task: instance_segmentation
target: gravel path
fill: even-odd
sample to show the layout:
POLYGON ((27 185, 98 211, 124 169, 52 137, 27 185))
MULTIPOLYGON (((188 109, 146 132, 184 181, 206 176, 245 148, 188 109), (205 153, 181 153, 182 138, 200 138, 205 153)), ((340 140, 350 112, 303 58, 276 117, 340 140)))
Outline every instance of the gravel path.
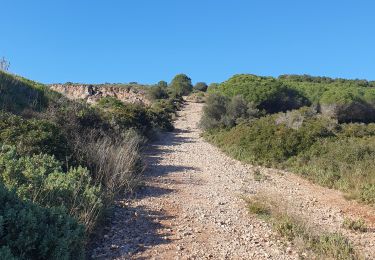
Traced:
POLYGON ((241 196, 262 193, 281 199, 289 211, 298 214, 309 221, 312 225, 325 230, 342 232, 351 239, 356 248, 368 259, 375 259, 375 235, 374 231, 375 211, 371 208, 344 199, 341 193, 314 185, 290 173, 243 164, 224 155, 219 149, 204 141, 200 136, 200 131, 197 126, 201 115, 202 104, 188 103, 175 123, 176 128, 175 132, 163 134, 158 142, 154 143, 147 153, 148 168, 146 172, 146 183, 135 199, 118 201, 111 225, 106 230, 106 234, 97 243, 97 247, 92 253, 92 258, 107 259, 298 259, 297 248, 278 237, 269 224, 249 214, 241 196), (350 232, 341 228, 342 222, 345 216, 365 219, 372 229, 365 233, 350 232), (254 179, 254 170, 259 170, 266 178, 261 181, 254 179))

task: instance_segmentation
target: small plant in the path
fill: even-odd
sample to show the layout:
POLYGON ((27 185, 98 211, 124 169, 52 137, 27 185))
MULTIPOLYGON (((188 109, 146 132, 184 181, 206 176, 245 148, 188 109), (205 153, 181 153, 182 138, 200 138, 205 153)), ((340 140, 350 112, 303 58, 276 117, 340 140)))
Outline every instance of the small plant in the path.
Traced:
POLYGON ((253 174, 254 174, 254 180, 259 182, 262 181, 266 180, 267 178, 267 176, 261 173, 262 172, 258 169, 256 169, 253 174))
POLYGON ((366 232, 368 228, 367 228, 366 224, 363 219, 359 219, 355 220, 349 218, 345 218, 342 225, 344 228, 349 229, 355 231, 366 232))
POLYGON ((257 198, 253 199, 249 199, 247 200, 248 206, 249 211, 253 214, 255 214, 261 217, 269 217, 271 213, 270 208, 269 206, 262 202, 257 198))

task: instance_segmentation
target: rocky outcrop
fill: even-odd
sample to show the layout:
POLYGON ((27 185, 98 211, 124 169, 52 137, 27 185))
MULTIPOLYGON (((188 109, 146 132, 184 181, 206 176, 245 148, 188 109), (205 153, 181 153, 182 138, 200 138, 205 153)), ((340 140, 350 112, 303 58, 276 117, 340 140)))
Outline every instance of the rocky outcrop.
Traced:
POLYGON ((101 98, 106 97, 114 97, 125 103, 141 104, 146 106, 150 105, 150 101, 147 99, 145 91, 135 86, 129 85, 101 85, 79 84, 73 84, 69 85, 65 84, 54 84, 49 86, 51 89, 64 95, 70 99, 81 99, 86 101, 92 104, 98 102, 101 98))

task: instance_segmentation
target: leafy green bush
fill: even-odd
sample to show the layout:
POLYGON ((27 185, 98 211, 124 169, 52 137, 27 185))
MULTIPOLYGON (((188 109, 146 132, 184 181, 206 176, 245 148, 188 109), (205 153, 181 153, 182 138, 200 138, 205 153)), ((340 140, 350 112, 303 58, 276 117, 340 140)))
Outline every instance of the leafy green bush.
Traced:
POLYGON ((228 127, 232 127, 242 122, 247 122, 259 116, 259 110, 255 108, 256 107, 252 104, 247 102, 242 96, 238 95, 231 98, 232 99, 227 103, 226 113, 223 118, 224 125, 228 127))
POLYGON ((9 113, 1 112, 0 110, 0 143, 16 146, 17 152, 23 155, 29 155, 43 153, 55 155, 59 160, 64 161, 69 153, 69 149, 66 138, 62 134, 58 126, 46 120, 31 119, 27 120, 9 113))
POLYGON ((147 115, 150 121, 151 121, 151 125, 154 131, 156 130, 167 131, 171 131, 175 128, 174 127, 172 123, 172 118, 170 113, 162 109, 148 109, 147 111, 147 115))
POLYGON ((61 164, 51 156, 42 154, 30 156, 19 156, 14 147, 2 146, 0 149, 0 170, 1 174, 0 179, 9 190, 15 190, 17 194, 21 199, 32 202, 45 207, 62 207, 71 215, 87 226, 87 229, 91 229, 95 224, 97 219, 102 212, 103 206, 100 187, 93 185, 89 172, 85 169, 80 167, 75 169, 71 169, 66 173, 62 171, 61 164))
POLYGON ((66 213, 56 208, 42 208, 29 202, 21 201, 14 193, 10 192, 0 182, 0 256, 3 259, 83 259, 84 239, 84 229, 72 218, 66 215, 66 213))
POLYGON ((327 187, 339 189, 346 192, 355 198, 371 204, 375 203, 375 189, 371 188, 375 183, 375 167, 373 164, 375 157, 375 137, 363 138, 338 138, 336 137, 318 141, 308 150, 300 154, 290 162, 290 168, 315 182, 327 187))
POLYGON ((180 96, 187 95, 193 90, 193 86, 192 85, 191 80, 187 75, 183 74, 177 74, 173 79, 170 84, 170 87, 177 96, 180 96))
POLYGON ((236 75, 221 84, 216 88, 213 89, 209 88, 209 92, 214 93, 219 93, 231 97, 241 95, 245 98, 247 102, 252 103, 260 109, 263 109, 269 113, 274 113, 298 108, 304 106, 309 105, 310 101, 299 92, 291 88, 289 88, 281 82, 271 77, 260 77, 253 75, 241 74, 243 75, 236 75))
POLYGON ((100 109, 105 109, 107 113, 105 115, 111 123, 113 127, 123 129, 127 129, 134 128, 138 130, 142 133, 146 133, 147 131, 151 129, 151 122, 147 115, 147 110, 143 106, 135 104, 125 104, 121 102, 114 98, 103 98, 97 105, 100 109))
POLYGON ((210 140, 217 144, 237 159, 244 160, 251 163, 256 163, 268 165, 275 165, 284 161, 293 156, 294 156, 307 149, 320 138, 333 135, 334 125, 332 125, 332 121, 324 118, 310 118, 305 120, 301 127, 297 129, 292 128, 285 122, 279 122, 277 113, 276 115, 268 116, 253 121, 248 124, 241 124, 227 131, 211 132, 211 135, 206 135, 210 140))
POLYGON ((200 122, 200 126, 205 130, 223 127, 232 127, 242 122, 246 122, 251 120, 260 115, 259 111, 255 108, 253 104, 249 103, 241 96, 235 96, 231 98, 218 94, 210 94, 206 100, 206 103, 203 109, 203 114, 200 122))
POLYGON ((168 92, 167 87, 162 86, 158 85, 149 87, 148 94, 151 100, 165 99, 169 98, 169 96, 168 92))
POLYGON ((100 100, 97 105, 100 109, 104 109, 106 113, 104 115, 114 128, 117 129, 127 130, 132 128, 137 130, 142 134, 146 135, 156 129, 167 130, 172 130, 173 128, 171 121, 171 118, 168 112, 161 109, 153 109, 147 108, 143 106, 135 104, 125 104, 114 98, 108 97, 100 100))
POLYGON ((228 101, 229 103, 229 98, 225 96, 217 94, 210 94, 206 100, 206 104, 203 108, 203 113, 202 118, 200 122, 200 126, 204 129, 206 130, 224 126, 223 122, 223 118, 225 115, 227 111, 228 101))
POLYGON ((194 89, 199 91, 206 92, 208 87, 208 85, 204 82, 198 82, 194 85, 194 89))

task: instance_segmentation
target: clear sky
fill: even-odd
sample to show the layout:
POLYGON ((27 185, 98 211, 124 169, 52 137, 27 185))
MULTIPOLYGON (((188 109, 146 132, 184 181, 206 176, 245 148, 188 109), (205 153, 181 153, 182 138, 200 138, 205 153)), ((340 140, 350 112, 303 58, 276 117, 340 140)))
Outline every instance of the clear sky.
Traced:
POLYGON ((191 77, 193 81, 220 82, 237 73, 247 73, 276 76, 280 74, 306 74, 335 77, 375 79, 375 1, 368 0, 194 0, 6 0, 0 0, 0 57, 5 56, 11 63, 11 72, 45 83, 73 81, 91 83, 110 82, 124 82, 135 81, 145 83, 152 83, 162 80, 170 81, 176 73, 185 73, 191 77))

